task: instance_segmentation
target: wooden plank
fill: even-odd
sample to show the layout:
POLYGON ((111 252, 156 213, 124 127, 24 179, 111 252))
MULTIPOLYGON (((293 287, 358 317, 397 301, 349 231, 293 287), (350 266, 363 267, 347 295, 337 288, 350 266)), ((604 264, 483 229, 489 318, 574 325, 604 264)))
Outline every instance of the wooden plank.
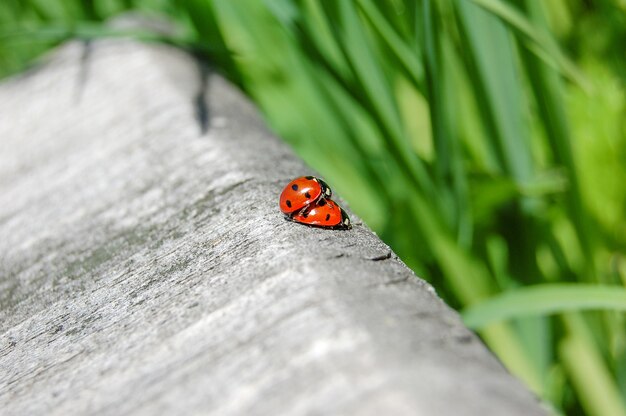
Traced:
POLYGON ((507 372, 425 282, 416 277, 356 216, 351 231, 331 231, 309 228, 285 221, 276 206, 280 188, 294 176, 313 173, 267 130, 253 106, 222 78, 213 74, 203 81, 199 64, 187 54, 165 46, 149 46, 123 41, 100 41, 89 44, 71 43, 62 47, 42 67, 0 85, 0 408, 3 415, 134 414, 206 414, 225 415, 286 414, 390 414, 537 415, 545 412, 535 398, 507 372))

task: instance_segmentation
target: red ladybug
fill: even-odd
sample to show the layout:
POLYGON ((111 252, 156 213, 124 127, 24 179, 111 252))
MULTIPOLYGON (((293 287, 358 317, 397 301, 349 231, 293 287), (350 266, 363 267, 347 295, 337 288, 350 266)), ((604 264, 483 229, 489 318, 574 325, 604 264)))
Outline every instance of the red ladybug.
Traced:
POLYGON ((302 210, 312 204, 323 198, 328 198, 332 195, 332 191, 324 181, 318 178, 311 176, 306 176, 294 179, 285 187, 280 196, 280 209, 284 214, 291 215, 302 210))
POLYGON ((293 221, 312 226, 335 229, 350 229, 351 227, 350 219, 346 213, 340 206, 330 199, 321 198, 317 203, 306 208, 298 212, 290 218, 293 221))

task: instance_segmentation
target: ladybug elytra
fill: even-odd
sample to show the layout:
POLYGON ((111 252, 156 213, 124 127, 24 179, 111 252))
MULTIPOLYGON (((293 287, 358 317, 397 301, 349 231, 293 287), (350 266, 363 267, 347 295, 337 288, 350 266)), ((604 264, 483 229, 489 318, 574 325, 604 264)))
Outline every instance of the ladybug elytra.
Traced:
POLYGON ((329 186, 321 179, 311 176, 305 176, 294 179, 285 186, 280 196, 280 208, 288 220, 311 226, 334 229, 347 229, 351 228, 350 220, 346 212, 335 202, 331 198, 332 192, 329 186))
POLYGON ((280 196, 280 208, 283 213, 289 215, 299 211, 311 204, 316 202, 321 198, 328 198, 332 196, 332 192, 326 183, 321 179, 311 176, 305 176, 294 179, 285 187, 280 196))
POLYGON ((309 208, 297 213, 291 218, 293 221, 308 225, 326 228, 341 229, 347 229, 351 227, 350 220, 345 211, 331 199, 320 199, 316 204, 309 207, 309 208))

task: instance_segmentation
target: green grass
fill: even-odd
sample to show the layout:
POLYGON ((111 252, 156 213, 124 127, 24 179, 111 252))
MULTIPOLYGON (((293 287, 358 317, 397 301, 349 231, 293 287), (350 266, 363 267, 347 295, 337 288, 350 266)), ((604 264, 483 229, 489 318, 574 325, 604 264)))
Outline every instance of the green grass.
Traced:
POLYGON ((626 53, 626 5, 620 0, 535 1, 473 0, 406 1, 222 0, 137 1, 7 0, 0 7, 0 76, 17 72, 46 50, 64 39, 123 35, 170 43, 204 54, 256 101, 272 128, 329 181, 357 213, 422 277, 432 282, 447 302, 459 309, 503 362, 558 412, 563 414, 626 415, 626 328, 624 315, 626 276, 626 53), (171 38, 145 33, 116 33, 99 23, 128 9, 171 20, 177 28, 171 38))

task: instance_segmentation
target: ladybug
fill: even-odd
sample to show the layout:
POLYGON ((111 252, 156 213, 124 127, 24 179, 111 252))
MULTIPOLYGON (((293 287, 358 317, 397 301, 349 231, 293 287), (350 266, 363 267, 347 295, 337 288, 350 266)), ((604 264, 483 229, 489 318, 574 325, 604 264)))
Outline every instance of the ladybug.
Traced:
POLYGON ((346 212, 336 203, 330 199, 321 198, 317 203, 306 208, 298 212, 290 218, 293 221, 312 226, 335 229, 350 229, 351 225, 350 220, 346 212))
POLYGON ((303 176, 290 181, 283 190, 280 196, 280 208, 283 213, 290 216, 297 212, 301 211, 305 208, 323 198, 329 198, 333 195, 329 186, 322 180, 313 176, 303 176))

